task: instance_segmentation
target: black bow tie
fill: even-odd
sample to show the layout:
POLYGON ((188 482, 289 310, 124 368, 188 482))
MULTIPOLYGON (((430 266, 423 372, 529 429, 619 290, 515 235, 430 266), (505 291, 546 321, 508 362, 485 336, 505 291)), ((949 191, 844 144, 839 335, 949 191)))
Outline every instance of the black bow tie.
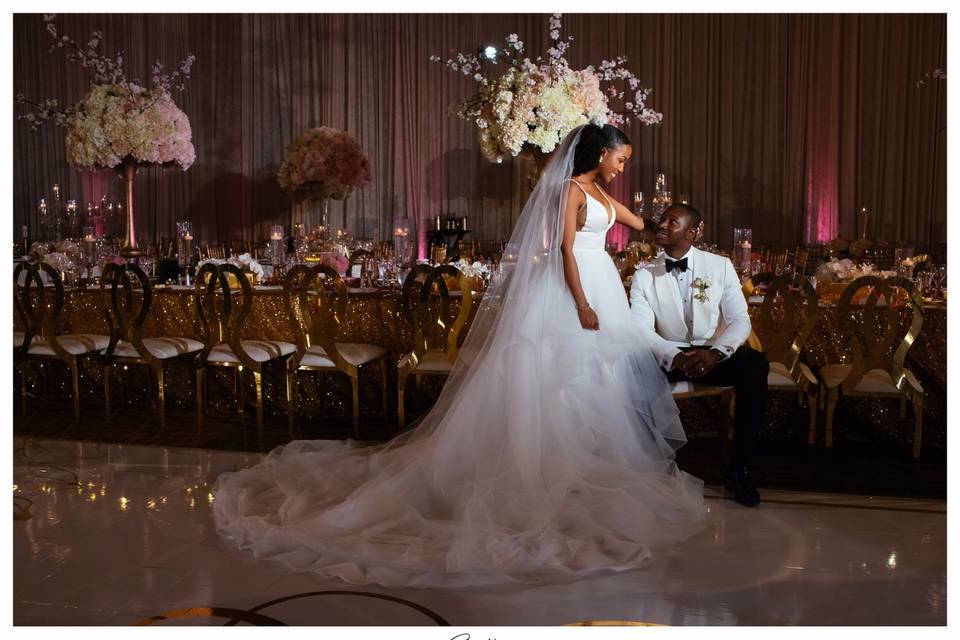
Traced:
POLYGON ((667 273, 670 273, 672 270, 677 269, 681 272, 685 272, 688 267, 688 262, 687 257, 679 260, 674 260, 666 259, 665 267, 667 273))

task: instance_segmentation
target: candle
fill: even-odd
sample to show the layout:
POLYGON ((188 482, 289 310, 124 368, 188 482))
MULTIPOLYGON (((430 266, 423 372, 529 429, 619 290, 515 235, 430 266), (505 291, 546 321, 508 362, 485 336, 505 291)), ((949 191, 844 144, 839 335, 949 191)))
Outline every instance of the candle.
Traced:
POLYGON ((271 227, 271 231, 270 240, 284 240, 284 229, 282 225, 272 225, 271 227))
POLYGON ((22 237, 24 240, 28 239, 28 225, 22 225, 22 237))

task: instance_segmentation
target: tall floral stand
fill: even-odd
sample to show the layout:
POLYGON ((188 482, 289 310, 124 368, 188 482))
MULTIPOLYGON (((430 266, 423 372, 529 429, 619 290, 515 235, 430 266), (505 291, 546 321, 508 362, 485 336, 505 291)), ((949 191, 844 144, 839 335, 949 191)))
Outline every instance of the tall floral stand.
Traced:
POLYGON ((120 251, 120 255, 129 260, 139 257, 142 253, 137 243, 137 235, 134 202, 134 181, 140 165, 136 160, 127 156, 117 168, 119 176, 125 183, 126 209, 126 216, 124 238, 120 251))

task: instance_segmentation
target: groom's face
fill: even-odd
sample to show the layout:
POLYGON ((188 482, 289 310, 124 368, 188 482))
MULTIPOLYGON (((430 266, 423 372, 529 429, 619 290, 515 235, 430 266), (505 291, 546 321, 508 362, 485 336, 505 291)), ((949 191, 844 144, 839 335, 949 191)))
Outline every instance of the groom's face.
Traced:
POLYGON ((692 246, 697 231, 689 226, 691 220, 687 213, 678 209, 668 209, 663 215, 656 227, 655 239, 657 244, 665 248, 688 248, 692 246))

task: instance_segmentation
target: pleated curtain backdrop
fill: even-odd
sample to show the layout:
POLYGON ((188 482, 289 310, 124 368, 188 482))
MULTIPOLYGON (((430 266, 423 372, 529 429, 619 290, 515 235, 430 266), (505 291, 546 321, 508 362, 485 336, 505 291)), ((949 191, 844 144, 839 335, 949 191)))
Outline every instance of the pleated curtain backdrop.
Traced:
MULTIPOLYGON (((946 16, 939 14, 853 15, 725 15, 573 14, 564 16, 564 33, 576 36, 568 58, 575 69, 623 54, 653 94, 650 103, 665 114, 662 126, 629 125, 635 156, 611 191, 626 204, 632 191, 651 192, 656 172, 664 171, 675 197, 684 192, 706 216, 707 239, 729 248, 734 227, 753 227, 755 242, 785 246, 860 235, 859 208, 868 208, 867 235, 925 246, 946 240, 946 80, 915 84, 925 73, 946 66, 946 16)), ((221 14, 71 14, 58 17, 61 31, 84 43, 93 29, 104 30, 104 51, 125 50, 128 77, 148 78, 150 64, 157 58, 172 66, 190 51, 198 56, 187 91, 174 97, 191 121, 198 162, 188 171, 150 168, 138 178, 136 208, 140 232, 146 242, 173 235, 176 220, 192 219, 199 241, 254 240, 265 237, 270 224, 290 225, 296 212, 274 178, 286 145, 307 128, 325 125, 344 129, 356 137, 371 161, 371 183, 330 208, 334 225, 343 219, 354 236, 389 240, 394 218, 409 217, 422 243, 429 219, 437 215, 467 216, 476 242, 505 242, 528 194, 528 163, 521 158, 492 165, 480 155, 473 126, 450 115, 449 108, 473 94, 475 82, 428 61, 429 55, 474 50, 516 31, 532 55, 544 54, 549 45, 545 15, 221 14)), ((14 225, 17 239, 24 223, 37 235, 36 207, 55 182, 82 205, 105 194, 118 201, 121 187, 112 172, 77 172, 65 164, 62 130, 50 125, 35 134, 19 123, 14 126, 14 225)), ((14 90, 30 97, 78 101, 89 80, 80 66, 51 51, 40 15, 14 16, 14 90)), ((610 239, 622 244, 628 236, 617 224, 610 239)))

